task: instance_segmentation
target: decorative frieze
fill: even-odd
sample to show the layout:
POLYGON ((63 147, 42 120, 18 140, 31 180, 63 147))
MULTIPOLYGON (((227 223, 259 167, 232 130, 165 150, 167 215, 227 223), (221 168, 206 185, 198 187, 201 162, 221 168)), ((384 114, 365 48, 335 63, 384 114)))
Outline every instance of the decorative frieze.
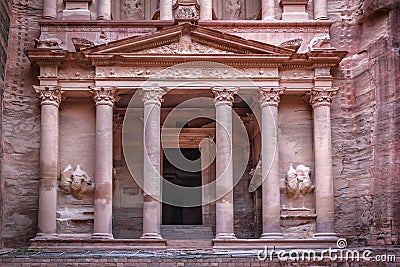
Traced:
POLYGON ((330 106, 332 102, 333 96, 337 94, 339 88, 325 87, 314 87, 310 92, 310 104, 311 104, 313 108, 315 108, 319 106, 330 106))
POLYGON ((268 106, 278 106, 280 101, 280 96, 284 93, 285 89, 286 88, 278 87, 261 87, 260 90, 261 96, 260 101, 261 107, 268 106))
POLYGON ((155 88, 143 88, 141 92, 142 100, 144 103, 144 105, 148 105, 153 104, 161 106, 161 104, 163 100, 162 98, 165 93, 165 89, 164 91, 163 89, 158 87, 153 87, 155 88))
POLYGON ((33 86, 33 87, 35 91, 39 96, 40 101, 41 99, 41 105, 53 105, 57 107, 58 107, 61 102, 62 91, 59 86, 33 86))
POLYGON ((214 94, 214 101, 216 104, 217 105, 225 104, 226 105, 232 106, 234 100, 234 96, 238 91, 239 90, 238 87, 214 87, 211 89, 214 94))
POLYGON ((96 106, 101 105, 106 105, 113 106, 116 101, 116 92, 115 87, 91 87, 90 90, 92 94, 96 106))

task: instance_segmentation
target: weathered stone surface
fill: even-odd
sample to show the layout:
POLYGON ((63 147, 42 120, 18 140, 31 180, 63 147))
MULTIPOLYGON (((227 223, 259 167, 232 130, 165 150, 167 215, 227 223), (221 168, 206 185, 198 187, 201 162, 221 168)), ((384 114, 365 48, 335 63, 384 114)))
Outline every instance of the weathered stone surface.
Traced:
POLYGON ((399 243, 399 162, 399 103, 400 93, 397 89, 400 81, 399 70, 400 61, 398 53, 399 47, 399 1, 369 1, 359 1, 357 5, 344 1, 329 1, 329 15, 335 22, 332 28, 332 46, 348 50, 349 54, 335 71, 337 80, 336 85, 341 87, 340 95, 334 102, 332 113, 333 120, 332 129, 334 153, 335 201, 336 229, 340 235, 348 238, 351 245, 386 245, 399 243))

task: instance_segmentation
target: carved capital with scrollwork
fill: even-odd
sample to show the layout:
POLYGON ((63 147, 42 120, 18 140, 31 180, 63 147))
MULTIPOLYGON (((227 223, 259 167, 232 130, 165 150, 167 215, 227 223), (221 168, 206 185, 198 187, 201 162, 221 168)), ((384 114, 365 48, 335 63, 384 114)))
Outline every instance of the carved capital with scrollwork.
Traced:
POLYGON ((221 105, 227 105, 232 106, 234 101, 234 96, 238 91, 239 90, 238 87, 212 87, 211 89, 214 94, 214 101, 216 106, 221 105))
POLYGON ((141 92, 140 93, 142 97, 142 101, 144 102, 144 105, 148 105, 153 104, 161 106, 161 104, 163 101, 163 99, 162 98, 165 93, 165 90, 159 87, 152 87, 148 88, 142 88, 141 92))
POLYGON ((313 87, 310 92, 310 103, 313 108, 314 109, 320 106, 330 106, 332 102, 333 98, 333 96, 337 94, 339 88, 325 87, 313 87))
POLYGON ((116 98, 116 92, 115 87, 90 87, 94 102, 95 102, 96 106, 101 105, 106 105, 113 106, 117 99, 116 98))
POLYGON ((53 105, 57 107, 58 109, 60 102, 61 104, 61 97, 63 92, 60 88, 59 86, 33 86, 33 87, 35 91, 39 96, 40 101, 41 99, 41 105, 53 105))
POLYGON ((261 96, 260 101, 261 107, 270 106, 278 106, 280 102, 280 97, 284 92, 286 88, 282 87, 260 87, 259 89, 261 96))

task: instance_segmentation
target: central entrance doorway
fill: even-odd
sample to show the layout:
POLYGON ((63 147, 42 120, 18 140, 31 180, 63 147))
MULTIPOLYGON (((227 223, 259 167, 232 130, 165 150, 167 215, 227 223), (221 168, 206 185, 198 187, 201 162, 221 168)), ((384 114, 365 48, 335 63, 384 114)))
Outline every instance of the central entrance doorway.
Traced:
MULTIPOLYGON (((166 180, 174 184, 185 187, 198 187, 202 185, 201 165, 200 160, 201 154, 199 148, 165 148, 163 156, 163 178, 164 176, 162 187, 165 188, 166 180), (165 153, 172 152, 171 155, 180 151, 186 159, 199 162, 195 169, 200 171, 193 172, 185 171, 173 165, 165 155, 165 153), (167 151, 169 150, 173 150, 175 151, 167 151)), ((162 208, 162 225, 202 225, 202 206, 192 207, 184 207, 167 204, 163 201, 162 208)), ((201 190, 197 190, 192 197, 198 200, 197 203, 201 203, 201 190)), ((167 197, 163 193, 163 200, 167 197)), ((180 199, 178 195, 173 197, 180 199)))

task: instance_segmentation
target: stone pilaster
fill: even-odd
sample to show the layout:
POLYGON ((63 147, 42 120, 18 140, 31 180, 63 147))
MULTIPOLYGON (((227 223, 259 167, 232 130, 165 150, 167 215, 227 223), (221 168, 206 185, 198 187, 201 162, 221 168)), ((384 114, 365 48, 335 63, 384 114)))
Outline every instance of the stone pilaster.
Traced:
POLYGON ((212 12, 213 6, 212 8, 213 2, 212 0, 200 0, 200 20, 212 20, 212 12))
POLYGON ((326 20, 328 19, 327 8, 327 0, 314 0, 314 19, 319 20, 326 20))
POLYGON ((234 96, 239 90, 235 87, 213 87, 212 90, 215 96, 214 100, 216 109, 216 191, 218 199, 216 202, 216 239, 235 239, 234 228, 234 217, 233 194, 233 163, 232 128, 232 105, 234 100, 234 96))
POLYGON ((99 0, 97 4, 97 19, 100 20, 110 20, 111 18, 111 0, 99 0))
POLYGON ((260 101, 262 112, 262 148, 261 152, 262 162, 262 177, 263 181, 262 186, 262 203, 263 233, 261 238, 282 238, 280 223, 280 213, 281 209, 280 204, 280 188, 279 165, 278 131, 278 108, 281 96, 285 89, 280 87, 260 87, 261 98, 260 101))
POLYGON ((113 162, 113 107, 116 100, 115 93, 115 89, 112 87, 92 87, 91 90, 96 107, 96 139, 95 182, 94 217, 94 228, 92 238, 99 239, 113 239, 112 228, 112 184, 113 162))
POLYGON ((56 216, 57 198, 58 157, 59 153, 59 107, 61 100, 61 96, 62 92, 59 86, 34 86, 34 89, 39 96, 41 103, 41 125, 40 148, 40 169, 39 192, 38 223, 38 232, 36 238, 39 239, 50 239, 57 238, 56 216))
POLYGON ((335 238, 336 236, 334 226, 334 199, 333 184, 332 161, 331 127, 330 108, 333 96, 337 93, 338 89, 339 88, 323 87, 314 87, 310 93, 310 103, 313 108, 314 130, 315 175, 316 185, 316 201, 317 227, 315 237, 328 238, 335 238))
POLYGON ((144 104, 144 158, 143 203, 143 234, 141 238, 146 239, 162 239, 160 232, 161 218, 161 201, 160 203, 161 192, 160 188, 161 184, 160 153, 161 155, 160 134, 160 122, 162 97, 165 92, 163 89, 155 87, 156 88, 145 88, 141 91, 144 104))
POLYGON ((173 5, 173 1, 171 0, 160 0, 160 20, 173 20, 173 13, 172 9, 173 5))
POLYGON ((57 17, 57 1, 53 0, 44 0, 43 3, 43 18, 48 19, 56 19, 57 17))
POLYGON ((275 0, 262 0, 262 20, 275 20, 275 0))

